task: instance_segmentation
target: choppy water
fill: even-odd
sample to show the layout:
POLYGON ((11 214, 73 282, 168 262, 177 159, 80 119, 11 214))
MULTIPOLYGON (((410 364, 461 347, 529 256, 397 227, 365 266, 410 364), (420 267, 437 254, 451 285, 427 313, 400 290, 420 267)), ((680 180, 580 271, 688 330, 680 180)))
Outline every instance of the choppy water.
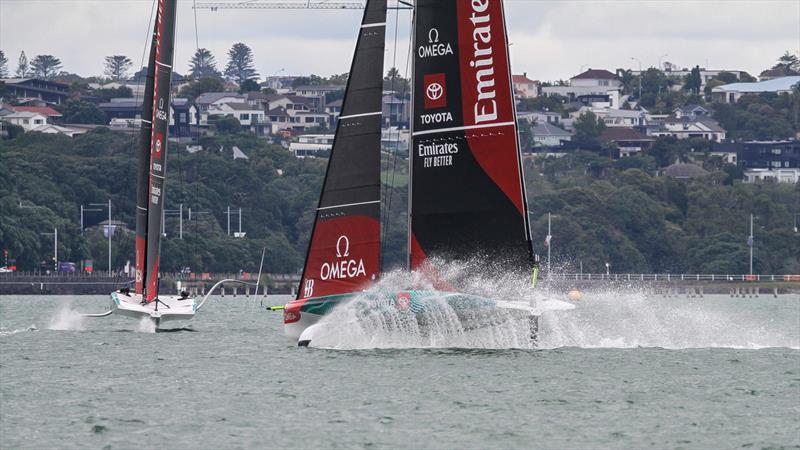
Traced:
MULTIPOLYGON (((800 447, 800 298, 792 296, 733 299, 726 296, 698 298, 645 298, 635 294, 588 294, 574 311, 550 316, 542 323, 542 350, 367 348, 398 346, 397 336, 363 335, 364 329, 336 346, 354 350, 300 349, 283 339, 280 314, 259 311, 246 297, 213 299, 189 325, 191 331, 154 333, 130 319, 118 317, 80 321, 70 311, 101 312, 108 303, 105 297, 46 298, 3 296, 0 300, 0 448, 251 448, 255 447, 528 448, 667 448, 800 447)), ((507 336, 501 334, 473 344, 485 347, 499 346, 507 336)))

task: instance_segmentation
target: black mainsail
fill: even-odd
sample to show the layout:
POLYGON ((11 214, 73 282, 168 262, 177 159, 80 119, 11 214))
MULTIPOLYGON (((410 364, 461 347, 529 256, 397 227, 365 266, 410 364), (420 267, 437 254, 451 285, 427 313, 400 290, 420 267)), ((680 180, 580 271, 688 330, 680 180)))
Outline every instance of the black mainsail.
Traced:
POLYGON ((150 52, 153 57, 149 64, 153 67, 153 95, 151 106, 151 114, 152 129, 149 137, 150 149, 150 156, 148 190, 147 224, 145 256, 146 265, 144 276, 144 298, 148 303, 158 296, 158 283, 163 204, 164 197, 167 143, 170 103, 170 87, 172 71, 177 0, 159 0, 154 33, 154 42, 155 52, 150 52))
POLYGON ((137 169, 137 191, 135 216, 136 220, 135 249, 135 293, 139 294, 143 293, 146 268, 145 259, 147 236, 148 211, 149 199, 148 190, 149 186, 150 148, 152 133, 152 108, 153 104, 156 42, 156 30, 154 26, 147 72, 146 73, 145 86, 139 142, 139 153, 137 169))
POLYGON ((385 47, 386 0, 369 0, 366 5, 339 118, 307 255, 297 300, 348 293, 359 290, 378 276, 380 269, 380 202, 381 186, 380 177, 383 64, 385 47))
MULTIPOLYGON (((515 116, 503 6, 502 0, 417 0, 414 30, 413 96, 409 249, 409 264, 412 270, 425 269, 434 256, 449 262, 476 258, 487 266, 500 264, 506 267, 525 267, 532 256, 515 116)), ((452 288, 446 280, 438 279, 442 288, 452 288)))

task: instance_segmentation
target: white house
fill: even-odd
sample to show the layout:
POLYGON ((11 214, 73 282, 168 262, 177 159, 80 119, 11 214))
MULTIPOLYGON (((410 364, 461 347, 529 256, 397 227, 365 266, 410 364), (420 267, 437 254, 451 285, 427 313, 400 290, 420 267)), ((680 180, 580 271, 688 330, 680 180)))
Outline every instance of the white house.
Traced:
POLYGON ((2 120, 14 125, 22 127, 27 132, 47 123, 47 118, 44 114, 33 112, 23 111, 21 112, 15 112, 2 116, 2 120))
POLYGON ((544 122, 531 125, 531 131, 535 147, 557 147, 561 145, 561 140, 570 141, 572 136, 569 132, 562 129, 550 123, 544 122))
POLYGON ((784 93, 790 93, 797 88, 800 83, 800 76, 788 76, 786 77, 775 78, 764 81, 740 83, 735 83, 714 87, 712 90, 712 100, 721 103, 735 103, 744 95, 750 94, 769 93, 783 94, 784 93))
POLYGON ((298 141, 290 143, 289 149, 297 158, 314 157, 318 156, 318 152, 331 151, 334 139, 334 135, 330 134, 310 134, 308 135, 302 135, 298 136, 298 141))
POLYGON ((539 82, 528 78, 526 72, 521 75, 512 75, 512 81, 515 93, 517 95, 521 98, 536 98, 539 94, 539 82))
POLYGON ((693 119, 686 117, 681 118, 667 118, 656 127, 648 128, 648 136, 658 137, 663 136, 673 136, 679 139, 683 139, 695 137, 704 138, 713 141, 720 142, 724 140, 726 136, 726 131, 715 121, 707 117, 700 117, 693 119))
POLYGON ((590 69, 570 79, 569 86, 557 86, 543 87, 541 90, 543 95, 561 95, 567 97, 572 101, 580 101, 590 104, 600 103, 611 108, 619 108, 621 104, 621 93, 622 83, 616 75, 606 70, 590 69))
POLYGON ((524 120, 532 124, 537 123, 549 123, 557 125, 561 122, 561 115, 558 113, 546 111, 537 111, 523 112, 517 111, 517 120, 524 120))
POLYGON ((237 103, 247 103, 247 98, 243 95, 231 92, 211 92, 202 94, 196 98, 195 102, 200 118, 199 124, 203 126, 207 126, 208 112, 212 105, 217 105, 237 103))
POLYGON ((772 169, 764 169, 759 168, 755 169, 748 169, 744 171, 745 181, 747 183, 765 182, 766 181, 784 183, 796 183, 800 182, 800 169, 794 168, 772 169))
POLYGON ((603 121, 607 127, 623 127, 628 128, 648 125, 649 121, 646 112, 642 110, 626 110, 611 108, 589 107, 584 106, 577 111, 572 112, 570 115, 574 120, 587 112, 591 112, 603 121))
POLYGON ((207 116, 225 116, 230 115, 236 118, 243 127, 249 127, 256 124, 265 122, 265 115, 264 111, 247 103, 224 103, 220 104, 212 104, 207 111, 207 116))

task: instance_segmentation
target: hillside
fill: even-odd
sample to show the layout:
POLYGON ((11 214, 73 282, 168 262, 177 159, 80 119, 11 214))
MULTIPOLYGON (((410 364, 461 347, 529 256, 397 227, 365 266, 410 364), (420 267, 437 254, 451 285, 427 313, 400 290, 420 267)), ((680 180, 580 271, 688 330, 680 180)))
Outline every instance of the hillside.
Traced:
MULTIPOLYGON (((794 214, 800 213, 800 185, 747 185, 732 181, 722 170, 699 180, 684 182, 657 176, 652 158, 647 155, 614 162, 590 153, 577 152, 557 160, 526 160, 525 168, 536 250, 544 254, 547 212, 553 213, 553 263, 568 270, 603 271, 608 261, 613 272, 687 272, 746 273, 748 266, 748 217, 752 210, 757 216, 755 269, 760 273, 800 273, 800 236, 793 231, 794 214)), ((294 272, 301 268, 326 162, 320 159, 296 159, 282 147, 246 134, 201 139, 204 150, 189 154, 182 145, 170 145, 166 208, 172 211, 184 206, 183 240, 178 239, 178 216, 167 216, 161 267, 168 271, 188 266, 195 271, 257 271, 262 247, 267 247, 266 268, 269 272, 294 272), (248 234, 241 239, 226 235, 226 208, 242 209, 242 230, 248 234), (232 159, 232 146, 240 148, 250 159, 232 159)), ((80 232, 80 206, 112 200, 112 219, 125 222, 132 230, 135 188, 135 140, 130 136, 100 128, 75 138, 30 133, 0 142, 0 164, 5 170, 0 182, 0 245, 16 258, 19 270, 34 270, 45 260, 52 261, 53 237, 42 234, 59 228, 59 260, 94 259, 95 270, 106 270, 106 241, 98 224, 106 218, 106 211, 86 212, 84 236, 80 232)), ((385 161, 384 181, 393 186, 388 235, 385 244, 385 267, 403 265, 405 249, 406 160, 385 161), (391 166, 398 168, 392 180, 391 166)), ((113 267, 117 269, 133 259, 133 231, 122 231, 113 235, 113 267)), ((237 215, 231 214, 231 232, 238 230, 237 215)))

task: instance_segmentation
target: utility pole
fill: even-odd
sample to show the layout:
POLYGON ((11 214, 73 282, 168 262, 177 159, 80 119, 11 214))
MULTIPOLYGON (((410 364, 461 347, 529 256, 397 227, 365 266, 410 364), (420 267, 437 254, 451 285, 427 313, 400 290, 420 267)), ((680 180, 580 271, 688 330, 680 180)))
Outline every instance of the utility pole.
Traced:
POLYGON ((754 244, 753 227, 754 217, 752 213, 750 216, 750 234, 748 240, 748 246, 750 247, 749 270, 749 274, 753 276, 753 250, 754 244))
POLYGON ((230 236, 230 205, 228 205, 227 210, 227 235, 230 236))
MULTIPOLYGON (((111 215, 112 205, 110 198, 107 203, 99 204, 101 203, 90 203, 89 206, 99 206, 108 208, 107 224, 106 229, 107 238, 108 246, 108 276, 110 277, 112 274, 112 241, 111 239, 113 230, 111 221, 112 213, 111 215)), ((90 209, 82 208, 82 211, 101 211, 101 209, 90 209)))
POLYGON ((183 222, 183 205, 181 202, 179 209, 179 239, 182 240, 183 222))
POLYGON ((552 237, 551 232, 551 213, 548 212, 548 233, 546 237, 546 241, 545 241, 547 248, 547 269, 548 279, 552 275, 550 274, 551 266, 551 241, 552 237))

